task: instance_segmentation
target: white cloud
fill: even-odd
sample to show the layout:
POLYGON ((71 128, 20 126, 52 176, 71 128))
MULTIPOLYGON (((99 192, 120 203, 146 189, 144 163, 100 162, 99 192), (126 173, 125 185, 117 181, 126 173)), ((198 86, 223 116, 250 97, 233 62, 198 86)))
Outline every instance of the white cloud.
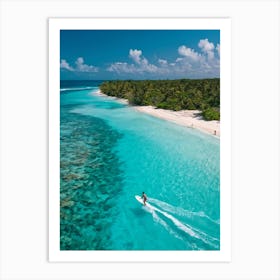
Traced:
POLYGON ((219 57, 220 55, 220 44, 217 44, 216 49, 218 53, 219 57))
POLYGON ((85 60, 81 57, 80 57, 76 60, 75 65, 76 63, 76 71, 83 72, 98 72, 98 68, 94 66, 85 64, 84 61, 85 60))
POLYGON ((198 53, 194 51, 194 50, 187 47, 183 45, 184 46, 180 46, 178 49, 179 54, 186 57, 193 59, 195 61, 197 61, 201 59, 201 54, 198 53))
POLYGON ((60 64, 60 68, 63 69, 69 70, 70 71, 74 71, 73 67, 71 67, 67 61, 63 59, 62 59, 60 64))
POLYGON ((208 41, 208 39, 202 39, 198 42, 198 46, 200 49, 200 51, 195 51, 195 50, 183 45, 178 48, 178 54, 182 55, 175 60, 175 65, 173 65, 173 72, 180 74, 187 73, 185 74, 190 76, 207 77, 218 77, 219 75, 220 63, 219 58, 215 57, 215 47, 213 43, 208 41))
POLYGON ((157 72, 158 67, 156 65, 150 64, 148 60, 144 57, 142 55, 142 50, 138 50, 136 49, 134 50, 130 49, 129 52, 129 56, 133 61, 135 63, 130 64, 125 62, 116 62, 111 64, 107 69, 107 71, 121 73, 137 73, 141 74, 146 73, 153 73, 157 72))
POLYGON ((201 39, 198 44, 199 47, 201 48, 202 52, 206 53, 208 57, 209 60, 210 58, 210 60, 214 58, 214 44, 208 41, 207 37, 206 39, 201 39))
POLYGON ((158 59, 158 63, 163 66, 167 66, 168 64, 167 60, 162 59, 158 59))
POLYGON ((135 71, 135 66, 127 63, 121 62, 117 62, 112 64, 106 69, 110 72, 116 72, 120 74, 123 73, 134 73, 135 71))
POLYGON ((204 52, 208 52, 213 50, 214 48, 214 44, 208 41, 207 37, 206 39, 202 39, 200 40, 198 45, 204 52))
POLYGON ((157 66, 149 63, 147 59, 144 59, 142 62, 140 69, 141 71, 153 73, 153 72, 157 72, 158 68, 157 66))
POLYGON ((70 66, 68 62, 64 59, 61 60, 60 67, 61 69, 65 69, 69 71, 76 72, 98 72, 98 68, 92 65, 88 65, 84 63, 84 59, 81 57, 79 57, 75 62, 75 67, 70 66))
POLYGON ((118 74, 133 74, 131 75, 139 74, 145 77, 168 78, 180 78, 184 77, 195 78, 219 77, 220 65, 219 56, 215 54, 215 49, 219 54, 219 44, 215 47, 213 43, 208 41, 208 39, 202 39, 198 42, 199 52, 184 45, 178 47, 177 49, 179 56, 172 61, 169 61, 163 58, 159 58, 155 64, 150 63, 147 58, 144 57, 142 50, 134 49, 129 49, 129 57, 132 61, 131 63, 125 62, 116 62, 111 64, 106 71, 115 72, 118 74))
POLYGON ((133 59, 132 60, 138 64, 142 63, 141 62, 141 58, 140 58, 142 54, 142 51, 140 50, 135 49, 135 50, 130 49, 129 53, 129 57, 133 59))
POLYGON ((182 60, 184 59, 180 57, 176 59, 176 62, 184 61, 182 60))

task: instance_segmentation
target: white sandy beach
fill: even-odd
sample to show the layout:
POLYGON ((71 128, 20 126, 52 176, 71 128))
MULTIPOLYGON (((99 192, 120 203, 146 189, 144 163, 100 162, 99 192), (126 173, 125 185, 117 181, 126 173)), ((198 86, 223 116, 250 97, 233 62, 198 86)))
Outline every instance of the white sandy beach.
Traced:
MULTIPOLYGON (((169 121, 176 123, 176 124, 196 129, 198 129, 203 132, 209 134, 214 135, 218 137, 220 136, 220 121, 205 121, 200 115, 200 111, 196 110, 188 110, 174 111, 163 109, 159 109, 152 106, 132 106, 135 110, 169 121)), ((111 98, 119 101, 123 103, 128 104, 128 100, 114 97, 110 97, 111 98)), ((104 94, 100 90, 94 94, 96 94, 104 96, 108 96, 104 94)))
POLYGON ((134 108, 137 110, 165 120, 173 122, 180 125, 198 129, 206 133, 218 136, 220 136, 220 121, 207 121, 203 120, 201 116, 199 115, 200 111, 196 110, 188 110, 174 111, 162 109, 158 109, 152 106, 135 106, 134 108))

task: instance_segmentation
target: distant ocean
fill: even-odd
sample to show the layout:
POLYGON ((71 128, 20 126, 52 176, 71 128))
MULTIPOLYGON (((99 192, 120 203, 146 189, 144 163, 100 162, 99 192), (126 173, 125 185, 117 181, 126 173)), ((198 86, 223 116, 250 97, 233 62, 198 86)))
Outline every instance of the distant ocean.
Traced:
POLYGON ((106 97, 95 94, 101 81, 61 81, 60 91, 60 250, 220 250, 220 142, 218 138, 193 129, 184 127, 141 113, 111 97, 106 97), (149 203, 153 206, 152 210, 141 205, 133 196, 140 195, 143 191, 147 194, 149 203))

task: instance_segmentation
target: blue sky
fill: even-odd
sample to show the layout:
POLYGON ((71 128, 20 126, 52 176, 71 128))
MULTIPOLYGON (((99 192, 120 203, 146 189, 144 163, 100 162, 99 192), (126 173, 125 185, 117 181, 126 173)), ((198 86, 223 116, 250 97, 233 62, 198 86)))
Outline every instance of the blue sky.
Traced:
POLYGON ((220 76, 220 34, 219 30, 61 30, 60 35, 60 69, 61 79, 93 79, 97 80, 110 79, 167 79, 190 78, 211 78, 220 76))

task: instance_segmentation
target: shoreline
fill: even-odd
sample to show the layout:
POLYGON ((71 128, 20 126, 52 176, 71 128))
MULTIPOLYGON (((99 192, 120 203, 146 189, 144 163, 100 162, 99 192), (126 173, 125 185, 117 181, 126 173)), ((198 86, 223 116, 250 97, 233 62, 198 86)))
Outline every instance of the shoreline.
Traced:
POLYGON ((93 91, 94 94, 100 96, 101 96, 114 100, 123 104, 129 105, 129 103, 127 99, 120 98, 112 96, 109 96, 103 93, 102 93, 100 89, 96 90, 98 91, 93 91))
MULTIPOLYGON (((209 121, 204 120, 200 115, 200 110, 187 110, 175 111, 157 108, 153 106, 149 105, 150 106, 130 106, 139 112, 147 114, 164 120, 172 122, 185 127, 197 129, 203 132, 214 136, 218 138, 220 137, 220 121, 215 120, 209 121)), ((122 103, 129 105, 128 100, 120 98, 108 96, 106 94, 102 93, 100 89, 99 89, 93 93, 102 96, 107 97, 122 103)))
POLYGON ((185 127, 197 129, 205 133, 215 136, 219 138, 220 136, 220 121, 204 121, 200 115, 200 110, 187 110, 175 111, 157 108, 150 106, 133 106, 137 111, 145 113, 153 116, 159 118, 172 122, 185 127))

